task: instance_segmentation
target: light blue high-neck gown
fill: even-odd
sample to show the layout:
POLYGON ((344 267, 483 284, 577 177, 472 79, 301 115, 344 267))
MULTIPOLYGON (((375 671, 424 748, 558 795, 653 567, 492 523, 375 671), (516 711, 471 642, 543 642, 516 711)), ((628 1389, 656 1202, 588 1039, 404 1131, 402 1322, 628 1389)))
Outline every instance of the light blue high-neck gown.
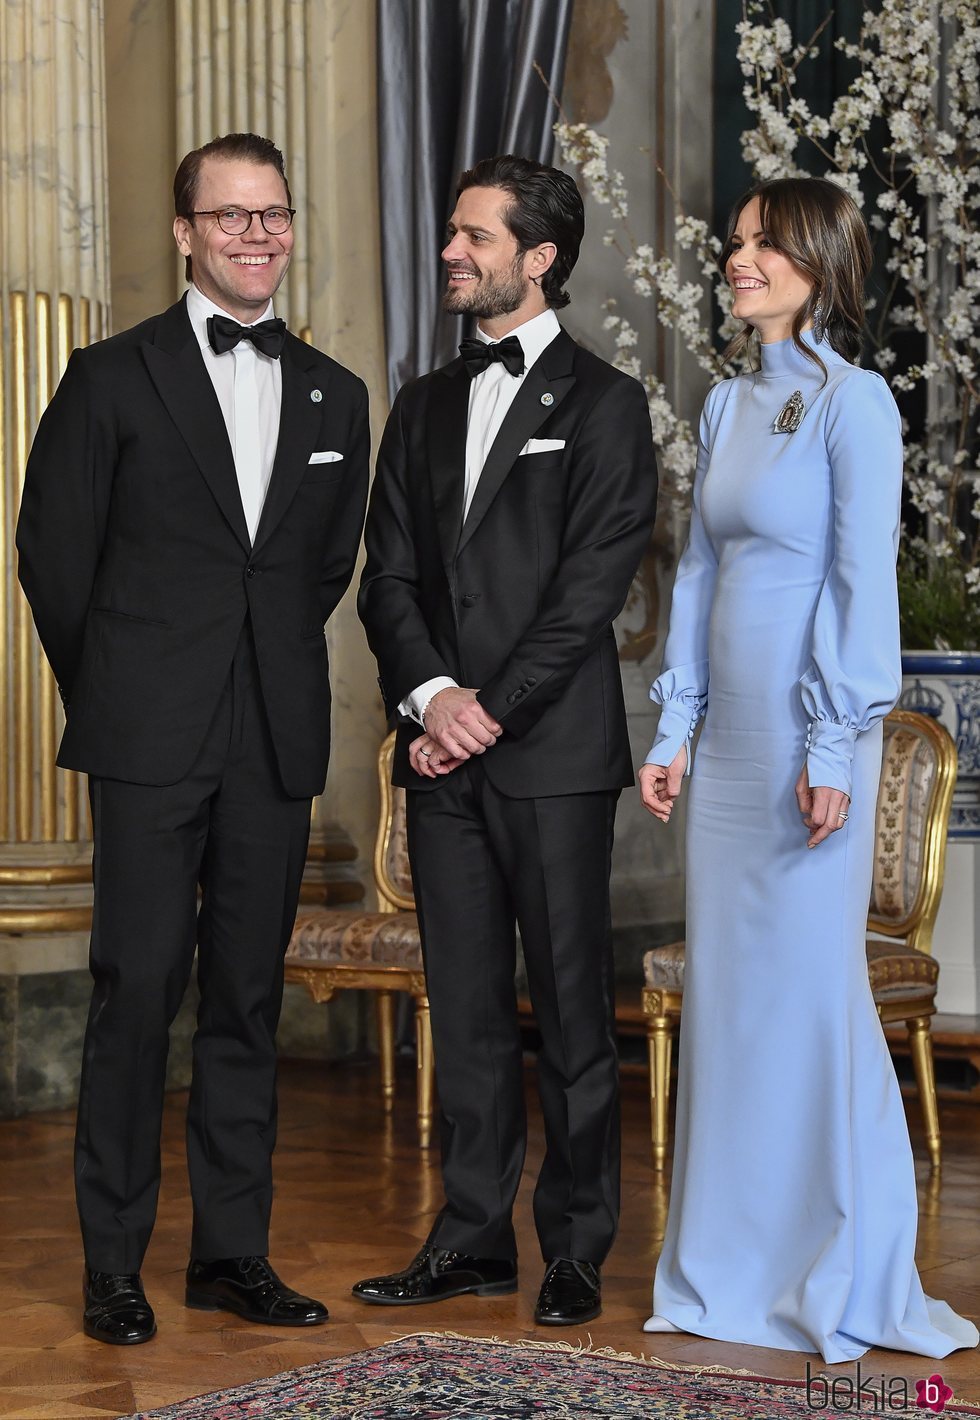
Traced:
POLYGON ((880 722, 899 694, 900 658, 895 562, 902 468, 901 419, 883 378, 852 366, 821 341, 827 379, 789 340, 762 346, 762 369, 712 388, 702 417, 690 539, 677 571, 663 671, 650 694, 664 708, 649 761, 668 765, 705 714, 689 787, 687 855, 687 949, 672 1185, 667 1230, 654 1284, 654 1312, 689 1332, 723 1340, 821 1353, 827 1362, 850 1361, 876 1345, 938 1358, 979 1341, 975 1326, 923 1293, 914 1262, 917 1210, 913 1164, 902 1100, 869 987, 864 945, 872 872, 874 816, 882 746, 880 722), (830 840, 809 851, 793 789, 805 759, 811 786, 828 785, 851 794, 850 819, 830 840), (794 390, 802 393, 806 412, 795 433, 775 433, 774 420, 794 390))

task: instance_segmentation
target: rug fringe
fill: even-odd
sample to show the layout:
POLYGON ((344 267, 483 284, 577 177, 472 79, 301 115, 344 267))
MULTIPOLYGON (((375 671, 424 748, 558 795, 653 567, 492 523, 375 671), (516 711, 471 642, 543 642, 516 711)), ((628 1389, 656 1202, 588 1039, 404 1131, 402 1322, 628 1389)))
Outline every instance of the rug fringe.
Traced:
MULTIPOLYGON (((425 1339, 453 1339, 533 1351, 542 1351, 573 1356, 587 1355, 645 1365, 653 1369, 660 1369, 690 1374, 696 1377, 703 1375, 749 1379, 765 1383, 802 1389, 804 1382, 790 1378, 759 1375, 751 1370, 677 1361, 668 1361, 658 1356, 619 1351, 610 1347, 595 1347, 592 1343, 591 1333, 587 1333, 588 1344, 579 1343, 575 1345, 560 1340, 544 1341, 529 1339, 510 1340, 496 1336, 473 1336, 452 1331, 424 1331, 403 1334, 398 1340, 425 1339)), ((954 1396, 950 1412, 974 1412, 980 1415, 980 1402, 954 1396)))
POLYGON ((522 1349, 544 1351, 574 1356, 590 1355, 602 1358, 647 1365, 652 1368, 676 1371, 696 1375, 712 1375, 746 1378, 777 1384, 797 1386, 803 1383, 791 1379, 761 1376, 753 1371, 720 1366, 667 1360, 655 1355, 637 1354, 608 1347, 595 1347, 588 1332, 588 1344, 526 1339, 510 1340, 496 1336, 475 1336, 449 1331, 424 1331, 403 1334, 399 1339, 404 1340, 419 1338, 442 1339, 447 1338, 522 1349))

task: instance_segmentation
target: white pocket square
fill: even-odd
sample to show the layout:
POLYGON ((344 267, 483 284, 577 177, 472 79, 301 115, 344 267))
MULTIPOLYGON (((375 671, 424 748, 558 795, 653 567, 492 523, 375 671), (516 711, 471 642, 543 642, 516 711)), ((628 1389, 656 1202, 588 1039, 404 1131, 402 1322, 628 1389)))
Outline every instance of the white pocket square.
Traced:
POLYGON ((565 441, 560 439, 530 439, 521 450, 520 456, 535 454, 560 450, 565 447, 565 441))
POLYGON ((342 460, 344 456, 342 453, 335 451, 325 451, 321 452, 314 452, 309 459, 309 464, 317 464, 328 463, 342 460))

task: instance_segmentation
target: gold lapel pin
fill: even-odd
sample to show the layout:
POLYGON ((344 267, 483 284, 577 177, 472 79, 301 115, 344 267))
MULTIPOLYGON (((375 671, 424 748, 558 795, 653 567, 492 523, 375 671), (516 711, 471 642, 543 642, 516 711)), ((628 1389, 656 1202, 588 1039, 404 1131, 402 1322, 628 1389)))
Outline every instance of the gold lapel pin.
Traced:
POLYGON ((323 397, 320 389, 314 388, 311 392, 310 397, 312 402, 317 403, 321 402, 323 397))
POLYGON ((550 407, 554 402, 554 396, 551 392, 546 392, 541 395, 540 400, 541 406, 550 407))

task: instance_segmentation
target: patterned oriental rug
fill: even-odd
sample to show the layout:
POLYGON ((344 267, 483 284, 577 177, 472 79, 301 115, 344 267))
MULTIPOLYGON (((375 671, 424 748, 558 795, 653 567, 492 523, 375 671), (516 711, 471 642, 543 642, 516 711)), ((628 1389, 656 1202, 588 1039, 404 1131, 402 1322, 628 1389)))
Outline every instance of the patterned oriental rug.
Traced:
POLYGON ((124 1420, 308 1420, 528 1420, 799 1420, 822 1410, 834 1415, 856 1411, 927 1416, 934 1413, 979 1415, 980 1408, 941 1397, 936 1405, 920 1406, 913 1385, 906 1396, 889 1393, 886 1377, 870 1377, 860 1406, 852 1378, 839 1376, 834 1396, 820 1375, 808 1383, 782 1381, 719 1369, 670 1366, 662 1361, 573 1348, 563 1343, 510 1343, 445 1334, 419 1333, 367 1350, 328 1360, 253 1383, 131 1416, 124 1420))

